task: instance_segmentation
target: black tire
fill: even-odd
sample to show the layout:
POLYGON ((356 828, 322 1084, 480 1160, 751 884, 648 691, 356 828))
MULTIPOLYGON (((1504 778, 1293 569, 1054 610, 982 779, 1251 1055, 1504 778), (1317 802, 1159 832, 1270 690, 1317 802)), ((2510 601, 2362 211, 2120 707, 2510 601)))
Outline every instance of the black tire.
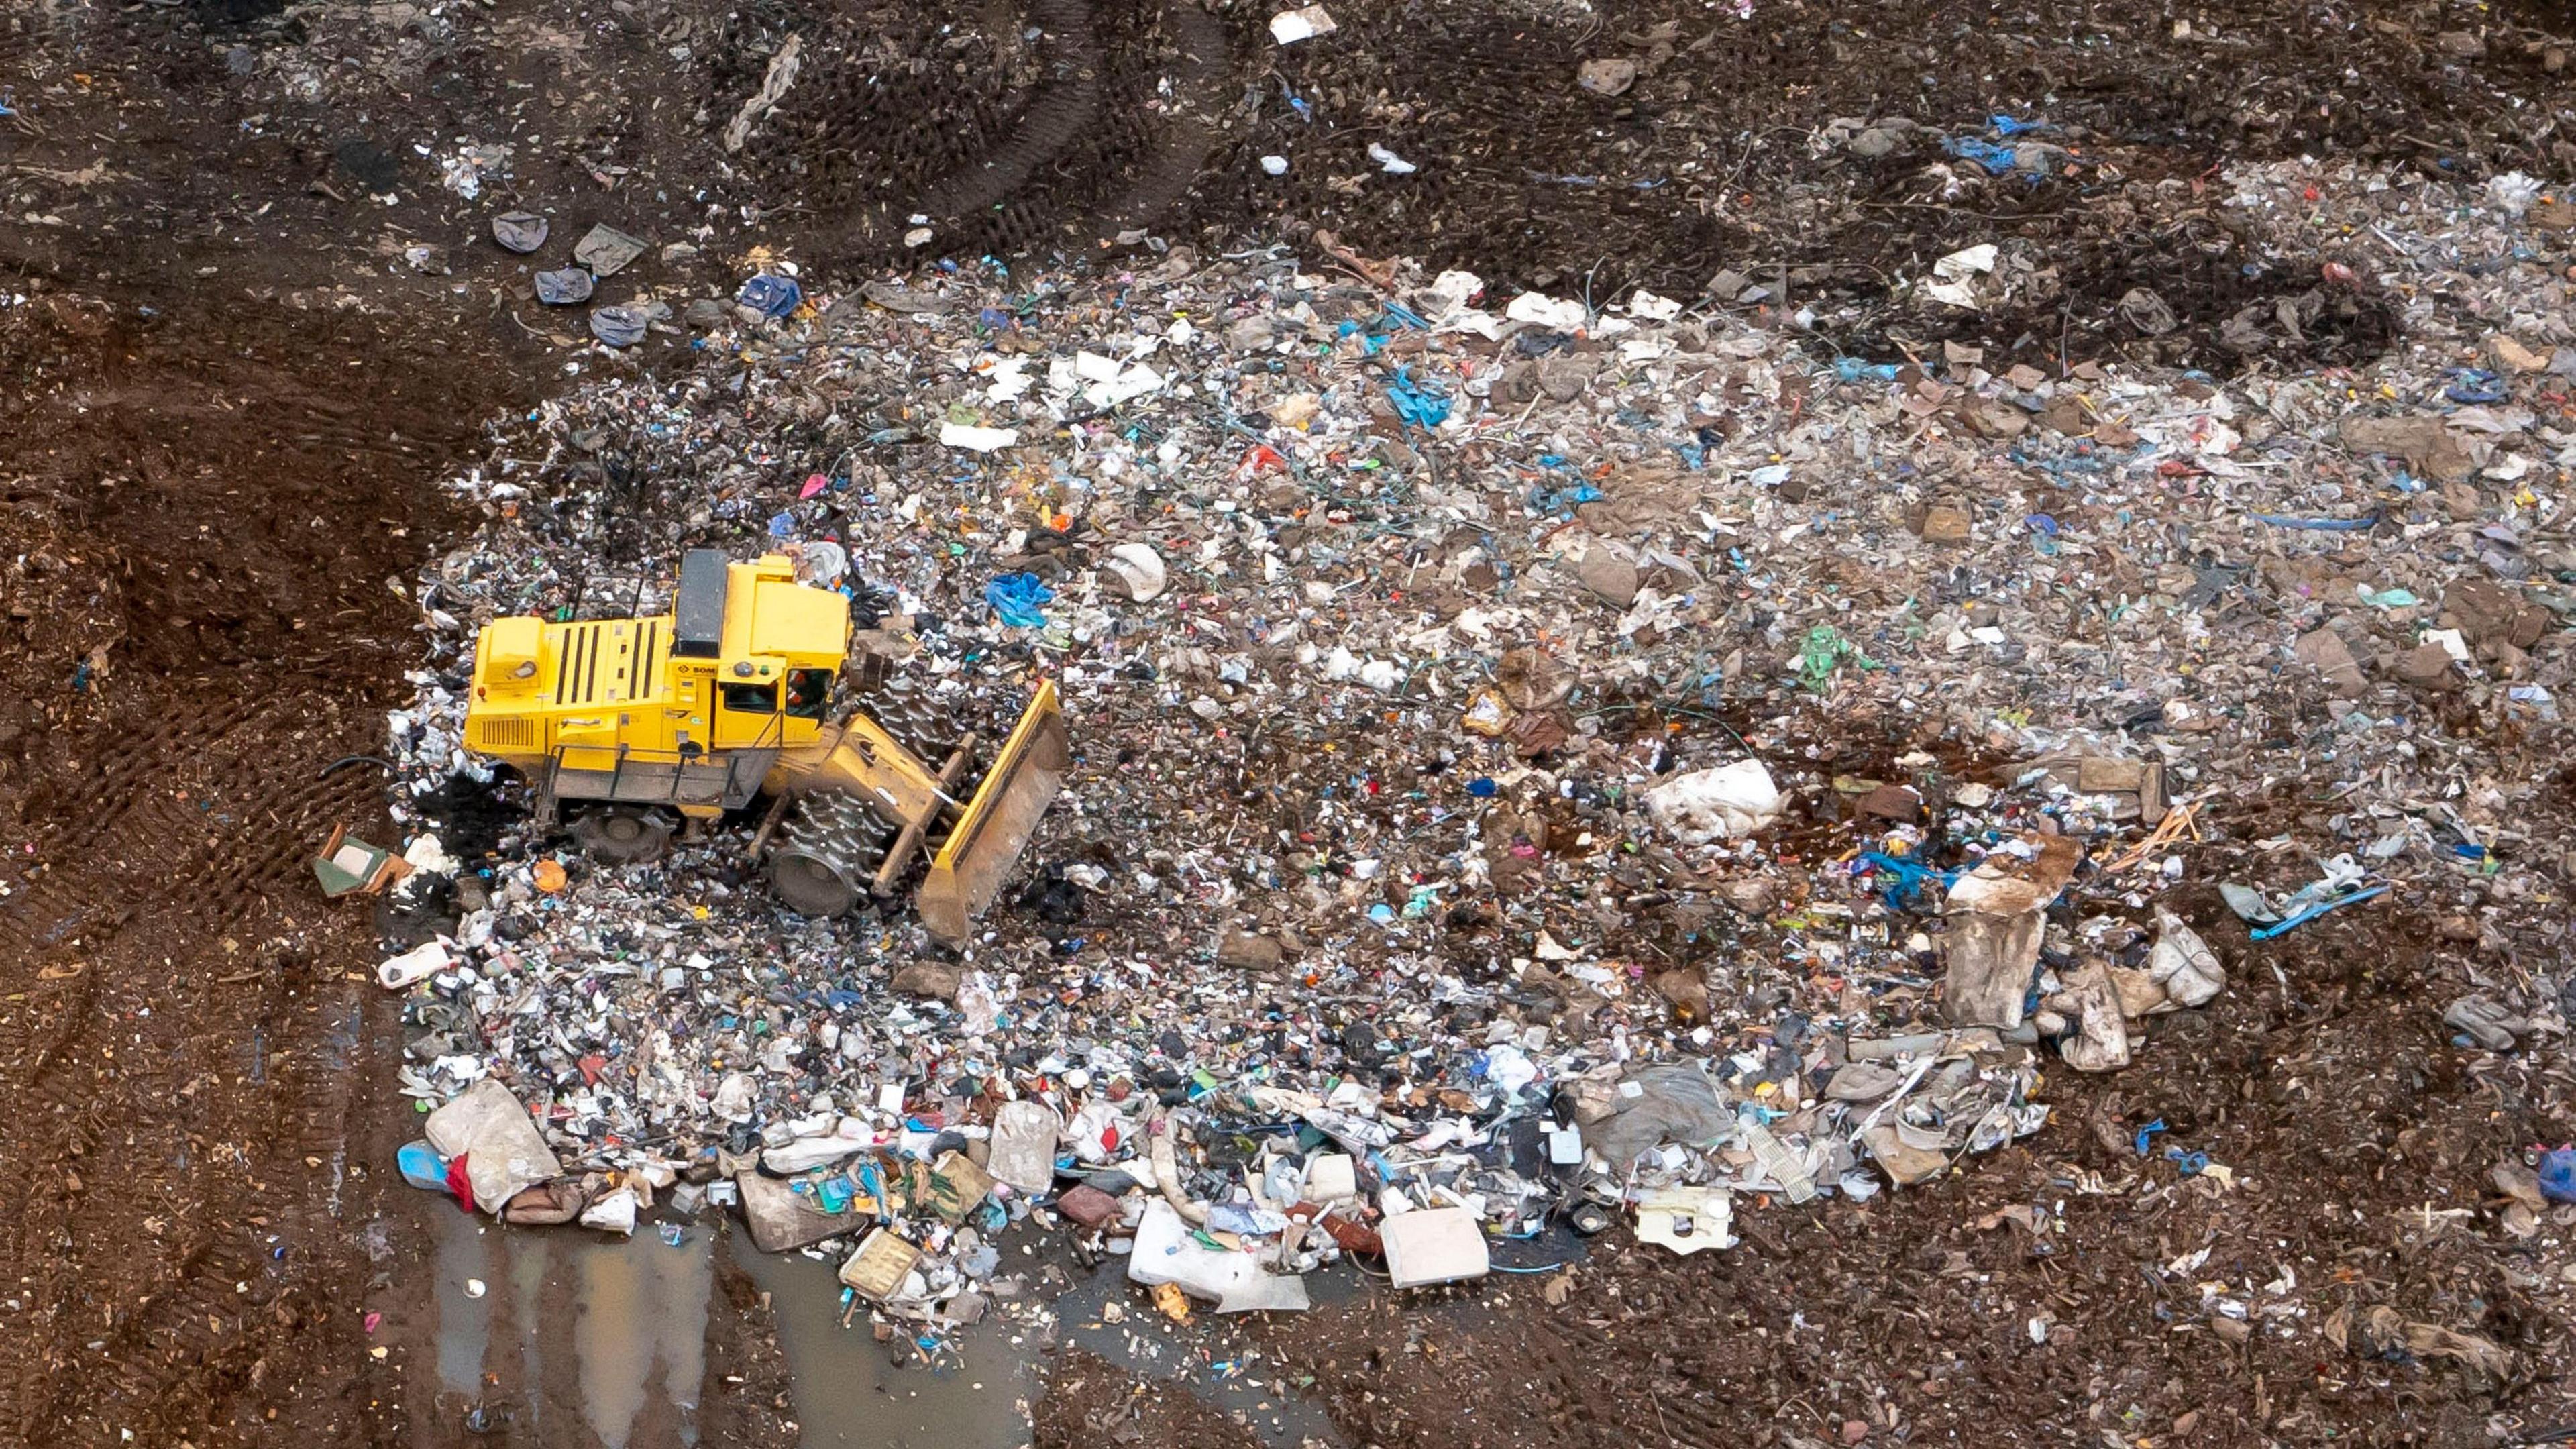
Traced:
POLYGON ((573 820, 569 833, 590 857, 605 864, 620 865, 642 864, 658 860, 668 852, 674 831, 669 815, 659 809, 629 805, 610 805, 587 808, 573 820))

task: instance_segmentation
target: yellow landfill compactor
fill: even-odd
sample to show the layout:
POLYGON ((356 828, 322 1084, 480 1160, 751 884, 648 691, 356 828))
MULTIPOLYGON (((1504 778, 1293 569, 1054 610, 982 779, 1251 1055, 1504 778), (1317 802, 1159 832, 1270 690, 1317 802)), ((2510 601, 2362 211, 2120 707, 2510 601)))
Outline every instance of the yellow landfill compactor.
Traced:
POLYGON ((919 918, 936 937, 957 942, 990 903, 1060 785, 1070 752, 1053 682, 1042 683, 972 791, 959 798, 979 742, 967 732, 935 767, 914 749, 937 750, 910 719, 884 722, 833 702, 848 660, 849 609, 841 594, 796 582, 793 561, 779 554, 737 564, 715 549, 686 552, 671 613, 643 618, 555 622, 533 617, 498 618, 480 630, 466 724, 467 748, 516 768, 535 788, 539 825, 564 828, 594 856, 611 861, 650 861, 668 848, 675 823, 695 830, 766 795, 772 802, 750 847, 756 859, 765 846, 774 891, 789 907, 822 917, 897 895, 915 855, 927 852, 929 867, 913 898, 919 918), (913 745, 900 741, 885 724, 908 728, 913 745))

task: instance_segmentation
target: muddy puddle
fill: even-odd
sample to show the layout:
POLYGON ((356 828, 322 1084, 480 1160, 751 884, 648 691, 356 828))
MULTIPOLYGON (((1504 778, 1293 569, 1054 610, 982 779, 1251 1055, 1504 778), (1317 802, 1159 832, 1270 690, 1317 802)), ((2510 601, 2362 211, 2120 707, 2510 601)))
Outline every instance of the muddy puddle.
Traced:
MULTIPOLYGON (((1060 1345, 1078 1346, 1144 1379, 1184 1389, 1204 1404, 1240 1419, 1278 1449, 1339 1442, 1319 1404, 1273 1391, 1275 1372, 1239 1344, 1230 1327, 1172 1330, 1124 1283, 1121 1259, 1087 1271, 1060 1254, 1018 1250, 1005 1270, 1028 1280, 1030 1290, 932 1354, 901 1337, 878 1344, 862 1308, 841 1328, 845 1306, 828 1262, 797 1255, 761 1256, 735 1238, 727 1249, 771 1299, 805 1444, 839 1449, 901 1449, 938 1444, 943 1449, 1016 1449, 1028 1441, 1027 1404, 1040 1389, 1039 1370, 1060 1345), (1111 1303, 1119 1305, 1119 1323, 1103 1315, 1111 1303)), ((1320 1303, 1350 1290, 1319 1273, 1309 1279, 1320 1303)))
MULTIPOLYGON (((1040 1370, 1059 1345, 1074 1344, 1146 1380, 1169 1385, 1248 1425, 1276 1449, 1339 1443, 1325 1415, 1222 1319, 1174 1328, 1126 1286, 1116 1258, 1091 1271, 1033 1246, 1010 1266, 1029 1286, 978 1324, 938 1342, 895 1333, 881 1343, 863 1307, 851 1313, 828 1262, 794 1254, 767 1257, 708 1221, 686 1226, 675 1246, 650 1224, 627 1241, 562 1230, 504 1230, 458 1213, 438 1216, 435 1365, 442 1403, 475 1433, 594 1440, 606 1449, 696 1446, 707 1342, 717 1253, 730 1254, 770 1299, 804 1445, 836 1449, 1017 1449, 1029 1441, 1028 1406, 1041 1387, 1040 1370)), ((1309 1279, 1319 1303, 1346 1295, 1356 1286, 1319 1273, 1309 1279)))
MULTIPOLYGON (((1172 1333, 1143 1296, 1123 1280, 1123 1260, 1111 1259, 1094 1274, 1078 1276, 1075 1288, 1054 1306, 1065 1326, 1065 1339, 1141 1379, 1185 1388, 1196 1400, 1245 1424, 1271 1449, 1294 1449, 1301 1445, 1342 1445, 1320 1403, 1280 1378, 1281 1368, 1244 1342, 1233 1321, 1217 1317, 1212 1331, 1195 1329, 1172 1333), (1123 1321, 1112 1324, 1102 1310, 1114 1302, 1123 1309, 1123 1321)), ((1355 1272, 1346 1269, 1308 1274, 1309 1293, 1317 1308, 1329 1307, 1363 1291, 1355 1272)))
POLYGON ((442 1403, 455 1409, 469 1431, 580 1439, 548 1428, 550 1417, 575 1418, 604 1449, 698 1444, 697 1415, 705 1378, 705 1341, 713 1284, 714 1235, 706 1226, 688 1229, 675 1246, 649 1233, 624 1241, 560 1232, 503 1230, 460 1214, 441 1214, 439 1233, 435 1365, 442 1403))
POLYGON ((726 1248, 770 1299, 804 1445, 822 1449, 897 1449, 936 1445, 946 1449, 1015 1449, 1029 1438, 1025 1407, 1037 1388, 1036 1369, 1046 1350, 1035 1336, 998 1314, 952 1340, 952 1346, 922 1365, 923 1350, 899 1333, 890 1343, 878 1344, 863 1308, 842 1328, 843 1305, 831 1264, 795 1254, 764 1256, 737 1239, 726 1248))

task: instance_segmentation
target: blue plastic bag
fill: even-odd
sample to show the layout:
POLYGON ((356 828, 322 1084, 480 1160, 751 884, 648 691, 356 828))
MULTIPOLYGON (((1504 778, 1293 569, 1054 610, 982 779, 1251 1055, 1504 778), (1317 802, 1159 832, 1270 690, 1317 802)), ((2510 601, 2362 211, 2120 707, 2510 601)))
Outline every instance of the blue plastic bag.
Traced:
POLYGON ((2445 396, 2452 402, 2469 405, 2479 405, 2499 403, 2507 400, 2509 393, 2506 385, 2498 373, 2482 369, 2458 369, 2453 372, 2454 383, 2445 390, 2445 396))
POLYGON ((1882 890, 1882 899, 1890 910, 1902 910, 1928 883, 1946 889, 1955 882, 1958 872, 1941 870, 1918 861, 1877 851, 1862 853, 1853 869, 1873 869, 1890 878, 1882 890))
POLYGON ((774 318, 783 318, 793 313, 802 302, 801 287, 794 279, 771 274, 761 274, 748 279, 737 294, 738 303, 774 318))
POLYGON ((444 1194, 450 1192, 447 1160, 425 1141, 415 1141, 401 1146, 397 1152, 397 1165, 404 1180, 414 1187, 444 1194))
POLYGON ((1944 149, 1951 154, 1976 163, 1991 174, 2002 175, 2013 171, 2017 164, 2017 152, 2015 147, 1974 137, 1960 137, 1944 141, 1944 149))
POLYGON ((2541 1193, 2549 1201, 2563 1203, 2576 1202, 2576 1147, 2562 1147, 2543 1153, 2537 1171, 2541 1193))
POLYGON ((985 590, 985 599, 1004 623, 1013 627, 1037 629, 1046 627, 1048 621, 1042 607, 1055 596, 1034 574, 1022 572, 1001 575, 989 582, 985 590))
POLYGON ((1395 380, 1388 385, 1390 398, 1399 416, 1410 425, 1426 428, 1436 427, 1447 419, 1451 409, 1450 398, 1434 389, 1413 383, 1409 376, 1409 369, 1399 369, 1395 380))

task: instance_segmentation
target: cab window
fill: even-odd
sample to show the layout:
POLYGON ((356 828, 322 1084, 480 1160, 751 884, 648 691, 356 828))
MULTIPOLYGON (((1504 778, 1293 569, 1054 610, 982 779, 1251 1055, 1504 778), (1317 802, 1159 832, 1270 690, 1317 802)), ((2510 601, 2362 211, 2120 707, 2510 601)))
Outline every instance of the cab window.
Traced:
POLYGON ((773 684, 724 684, 721 689, 724 708, 733 712, 766 715, 778 713, 778 687, 773 684))

